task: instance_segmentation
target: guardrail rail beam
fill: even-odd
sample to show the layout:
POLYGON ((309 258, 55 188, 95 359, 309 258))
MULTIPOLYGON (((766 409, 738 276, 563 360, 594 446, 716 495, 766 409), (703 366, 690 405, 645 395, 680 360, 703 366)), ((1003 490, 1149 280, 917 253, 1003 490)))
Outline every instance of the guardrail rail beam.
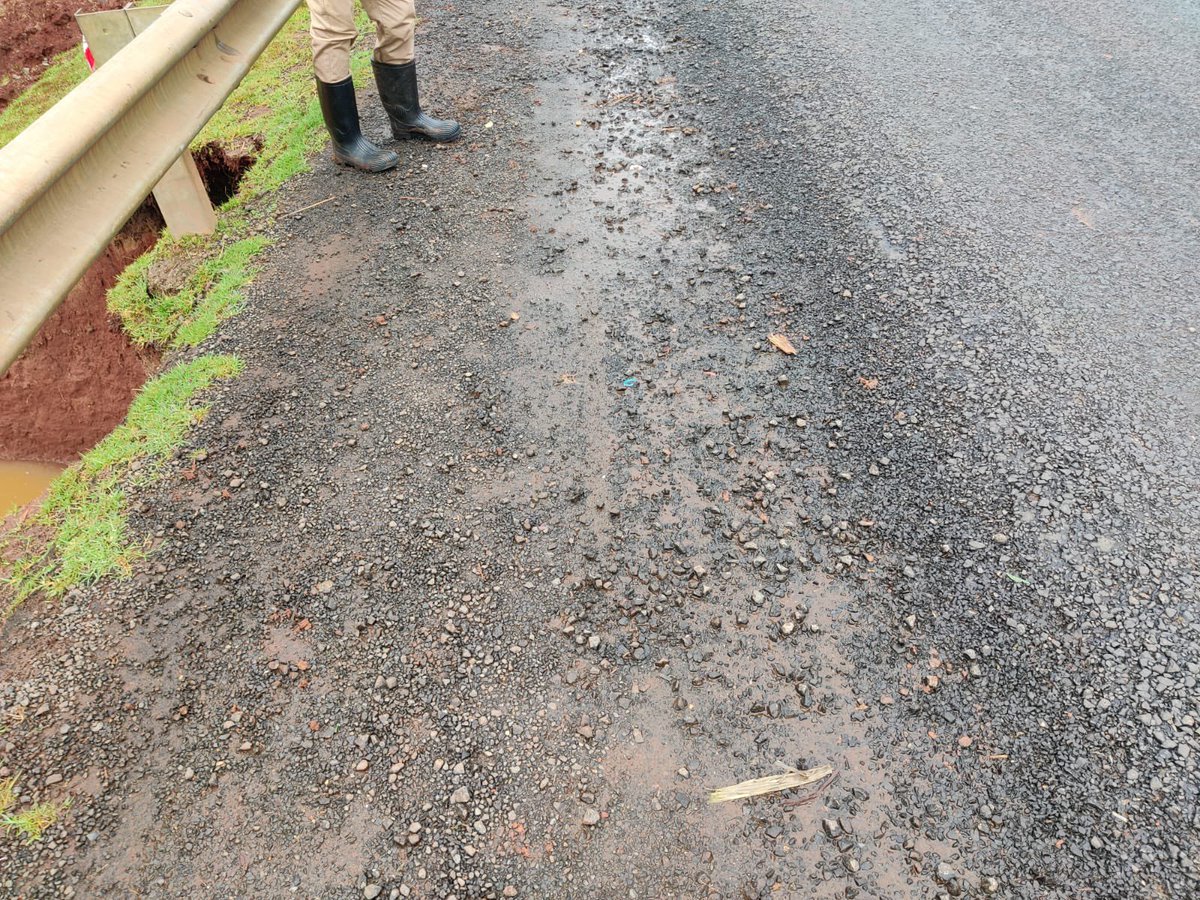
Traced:
MULTIPOLYGON (((171 166, 153 189, 154 197, 168 229, 175 235, 212 234, 216 227, 216 216, 199 172, 190 152, 186 151, 171 166)), ((167 6, 141 7, 129 6, 123 9, 76 13, 76 21, 91 52, 95 70, 99 69, 158 18, 167 6)))
POLYGON ((300 0, 176 0, 140 35, 0 151, 0 374, 16 359, 40 327, 246 74, 249 68, 298 7, 300 0))

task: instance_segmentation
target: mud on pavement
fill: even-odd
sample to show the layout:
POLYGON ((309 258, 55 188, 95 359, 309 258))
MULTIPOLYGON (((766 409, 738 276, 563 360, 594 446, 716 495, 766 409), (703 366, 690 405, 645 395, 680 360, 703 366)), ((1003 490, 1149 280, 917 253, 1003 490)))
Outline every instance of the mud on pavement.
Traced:
MULTIPOLYGON (((690 3, 580 4, 427 4, 422 63, 427 103, 437 111, 456 101, 468 137, 455 147, 405 146, 399 172, 370 180, 321 162, 284 192, 279 210, 323 206, 282 220, 248 308, 213 344, 246 359, 246 374, 214 395, 211 413, 161 484, 134 497, 136 527, 154 547, 131 579, 77 592, 58 605, 29 603, 5 626, 1 683, 4 764, 41 798, 73 797, 72 809, 41 845, 0 844, 4 890, 17 896, 594 897, 1110 896, 1123 877, 1147 895, 1187 884, 1178 856, 1138 869, 1093 846, 1089 869, 1045 834, 1048 811, 1068 840, 1121 841, 1121 823, 1065 801, 1031 801, 1023 772, 1051 780, 1030 715, 988 705, 1031 672, 1015 627, 984 641, 1006 596, 1011 512, 982 488, 954 510, 955 539, 927 528, 956 488, 941 441, 962 410, 920 410, 871 379, 905 371, 916 310, 897 295, 888 324, 863 319, 851 299, 865 272, 785 134, 746 133, 746 145, 794 182, 744 181, 746 146, 720 131, 735 103, 707 69, 722 38, 690 3), (708 805, 709 791, 746 779, 825 763, 837 776, 824 792, 708 805), (785 333, 799 351, 787 357, 768 341, 785 333), (910 488, 878 488, 907 467, 910 488), (860 368, 866 336, 878 370, 860 368)), ((1119 812, 1126 823, 1146 814, 1131 779, 1119 812)), ((370 87, 362 86, 369 131, 384 130, 370 87)))

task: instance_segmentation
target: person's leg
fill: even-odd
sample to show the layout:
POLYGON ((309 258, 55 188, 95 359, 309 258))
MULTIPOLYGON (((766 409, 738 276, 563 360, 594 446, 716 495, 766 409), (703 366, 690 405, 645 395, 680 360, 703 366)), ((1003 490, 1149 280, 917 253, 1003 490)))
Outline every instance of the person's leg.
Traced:
POLYGON ((376 26, 378 36, 373 59, 387 64, 398 65, 410 63, 414 58, 414 44, 416 16, 414 0, 362 0, 364 8, 376 26))
POLYGON ((309 0, 311 19, 311 35, 318 95, 325 123, 331 137, 335 162, 370 172, 379 172, 395 167, 400 159, 394 152, 379 148, 362 136, 354 88, 350 71, 350 52, 357 34, 354 22, 353 0, 309 0))
POLYGON ((441 142, 455 141, 461 136, 461 130, 457 122, 435 118, 424 113, 420 105, 414 57, 414 36, 416 17, 413 0, 362 0, 365 9, 377 26, 378 40, 373 59, 373 66, 381 100, 391 120, 393 135, 398 139, 420 136, 441 142))
POLYGON ((316 78, 322 82, 334 85, 351 77, 350 54, 357 36, 354 19, 353 0, 308 0, 310 15, 310 32, 316 78))

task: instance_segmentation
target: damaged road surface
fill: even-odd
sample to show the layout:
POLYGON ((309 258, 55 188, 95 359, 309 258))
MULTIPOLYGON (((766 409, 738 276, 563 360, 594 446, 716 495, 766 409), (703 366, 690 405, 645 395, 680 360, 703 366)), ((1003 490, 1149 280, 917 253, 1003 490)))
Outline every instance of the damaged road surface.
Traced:
MULTIPOLYGON (((3 763, 40 797, 74 804, 41 844, 0 844, 0 888, 17 897, 1181 897, 1197 893, 1196 487, 1195 108, 1195 23, 1164 8, 1137 17, 1020 3, 811 4, 645 0, 623 3, 495 2, 426 4, 421 46, 430 108, 455 109, 467 137, 449 148, 405 144, 397 173, 365 178, 320 161, 279 198, 283 217, 246 309, 213 343, 247 362, 161 483, 132 497, 135 529, 153 548, 131 577, 24 607, 5 625, 0 682, 3 763), (712 790, 828 765, 833 774, 799 787, 709 804, 712 790)), ((363 91, 369 131, 385 127, 374 97, 363 91)))

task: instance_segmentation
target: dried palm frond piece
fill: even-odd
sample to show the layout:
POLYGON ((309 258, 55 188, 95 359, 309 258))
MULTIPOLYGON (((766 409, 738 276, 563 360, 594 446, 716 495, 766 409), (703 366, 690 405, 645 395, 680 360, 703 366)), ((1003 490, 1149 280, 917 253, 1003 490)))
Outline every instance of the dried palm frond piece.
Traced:
POLYGON ((708 802, 711 804, 748 798, 775 792, 811 785, 833 776, 832 766, 825 765, 805 770, 790 770, 783 774, 748 780, 734 785, 716 790, 710 793, 708 802))

